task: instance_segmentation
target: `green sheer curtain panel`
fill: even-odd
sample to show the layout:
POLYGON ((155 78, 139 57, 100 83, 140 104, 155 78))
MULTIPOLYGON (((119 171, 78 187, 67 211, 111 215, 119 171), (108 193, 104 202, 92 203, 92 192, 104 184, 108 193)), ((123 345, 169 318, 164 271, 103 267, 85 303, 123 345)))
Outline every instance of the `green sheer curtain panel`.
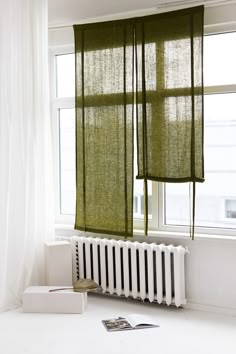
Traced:
POLYGON ((116 21, 74 26, 76 71, 76 209, 75 229, 92 232, 126 236, 132 236, 133 230, 133 132, 134 98, 134 25, 126 21, 116 21))
MULTIPOLYGON (((203 135, 203 24, 204 6, 145 17, 137 23, 135 28, 136 68, 136 101, 138 105, 137 114, 138 178, 144 179, 144 189, 147 201, 147 180, 166 182, 193 182, 193 198, 192 221, 194 227, 195 207, 195 182, 204 182, 203 135)), ((146 219, 145 228, 147 233, 147 202, 146 203, 146 219)))

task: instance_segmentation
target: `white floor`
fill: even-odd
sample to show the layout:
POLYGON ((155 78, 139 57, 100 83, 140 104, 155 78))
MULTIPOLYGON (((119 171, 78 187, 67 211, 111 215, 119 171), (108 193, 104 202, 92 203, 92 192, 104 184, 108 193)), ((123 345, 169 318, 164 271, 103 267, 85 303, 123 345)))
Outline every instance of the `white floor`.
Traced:
POLYGON ((236 354, 236 317, 225 316, 217 314, 180 309, 133 301, 134 300, 116 299, 92 294, 89 298, 88 308, 85 313, 80 315, 52 314, 26 314, 20 309, 0 314, 0 354, 65 354, 69 353, 78 354, 93 354, 97 353, 110 354, 217 354, 236 354), (113 332, 107 332, 103 326, 100 320, 120 316, 124 316, 129 313, 149 314, 160 324, 160 328, 146 329, 133 331, 113 332))

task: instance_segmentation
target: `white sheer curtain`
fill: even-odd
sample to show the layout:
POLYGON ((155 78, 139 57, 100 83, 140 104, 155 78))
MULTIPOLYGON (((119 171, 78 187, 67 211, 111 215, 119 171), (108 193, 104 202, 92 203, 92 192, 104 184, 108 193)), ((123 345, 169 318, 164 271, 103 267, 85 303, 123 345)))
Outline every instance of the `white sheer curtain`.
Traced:
POLYGON ((50 125, 48 105, 48 73, 47 60, 48 56, 47 33, 47 0, 1 0, 0 23, 0 310, 6 310, 20 305, 24 289, 30 284, 43 284, 44 277, 43 242, 54 238, 53 223, 53 208, 51 154, 50 137, 50 125))

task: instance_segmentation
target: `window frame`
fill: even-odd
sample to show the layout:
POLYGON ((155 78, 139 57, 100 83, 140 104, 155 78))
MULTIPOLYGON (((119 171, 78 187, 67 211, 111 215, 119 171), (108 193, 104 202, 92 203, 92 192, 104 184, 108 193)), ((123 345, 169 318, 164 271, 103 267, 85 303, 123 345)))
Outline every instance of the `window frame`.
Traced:
MULTIPOLYGON (((57 46, 49 48, 49 59, 50 93, 51 129, 52 127, 53 158, 55 194, 55 221, 56 225, 63 225, 71 227, 74 225, 74 215, 68 215, 60 214, 60 171, 59 148, 59 124, 58 113, 60 109, 71 108, 75 108, 74 97, 60 98, 56 96, 56 55, 73 54, 74 52, 74 46, 72 45, 57 46)), ((168 225, 164 223, 165 214, 164 195, 164 183, 156 182, 152 183, 152 209, 153 213, 152 220, 149 220, 149 233, 151 237, 158 235, 167 235, 171 237, 189 238, 190 226, 168 225)), ((219 237, 223 239, 228 237, 235 236, 236 229, 224 228, 202 227, 195 227, 195 238, 199 235, 214 238, 219 237)), ((219 25, 204 26, 204 36, 235 32, 236 30, 236 24, 227 24, 219 25)), ((235 85, 209 86, 204 88, 204 95, 222 93, 236 93, 236 83, 235 85)), ((134 217, 134 234, 143 235, 144 222, 143 219, 138 219, 134 217)))
POLYGON ((52 140, 53 160, 54 182, 54 188, 55 220, 56 225, 63 224, 70 225, 74 225, 74 216, 72 215, 61 214, 60 211, 60 151, 59 124, 59 109, 68 109, 75 108, 74 99, 73 97, 62 97, 64 98, 57 97, 56 64, 56 57, 59 55, 74 54, 74 45, 69 45, 67 46, 57 46, 49 49, 49 67, 50 89, 50 108, 51 120, 52 140))

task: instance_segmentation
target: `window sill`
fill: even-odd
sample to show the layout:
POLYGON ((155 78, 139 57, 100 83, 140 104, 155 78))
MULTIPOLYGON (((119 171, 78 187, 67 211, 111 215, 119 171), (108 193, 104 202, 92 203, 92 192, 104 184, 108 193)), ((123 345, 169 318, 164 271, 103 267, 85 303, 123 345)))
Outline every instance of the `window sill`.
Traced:
MULTIPOLYGON (((153 231, 155 230, 149 232, 148 236, 145 236, 143 231, 135 229, 134 234, 133 241, 164 242, 175 242, 178 240, 185 243, 193 242, 190 237, 188 233, 184 232, 162 231, 153 231)), ((211 242, 215 241, 226 242, 236 242, 236 236, 211 234, 195 234, 194 242, 203 241, 207 241, 211 242)), ((82 231, 75 230, 73 224, 55 224, 55 229, 56 237, 60 238, 61 237, 70 237, 76 235, 83 235, 82 231)), ((110 236, 115 239, 119 239, 119 237, 115 236, 110 236)), ((107 234, 103 237, 109 237, 107 234)), ((99 235, 102 237, 104 235, 99 235)))
MULTIPOLYGON (((154 231, 150 231, 147 237, 150 239, 152 238, 165 239, 180 240, 193 242, 192 241, 189 234, 190 233, 184 232, 162 231, 156 231, 152 230, 154 231)), ((236 236, 226 235, 208 234, 204 234, 196 233, 194 237, 194 241, 204 240, 209 241, 231 241, 236 242, 236 236)), ((145 237, 142 230, 134 230, 134 237, 145 237)))

